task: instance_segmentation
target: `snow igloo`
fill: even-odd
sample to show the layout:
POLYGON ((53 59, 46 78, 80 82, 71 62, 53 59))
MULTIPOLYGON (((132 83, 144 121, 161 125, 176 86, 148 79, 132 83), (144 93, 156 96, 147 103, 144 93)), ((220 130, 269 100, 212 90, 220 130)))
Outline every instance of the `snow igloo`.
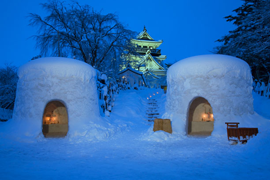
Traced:
POLYGON ((72 134, 78 134, 85 131, 91 120, 93 121, 95 118, 99 117, 99 112, 96 85, 96 70, 89 65, 81 61, 67 58, 55 57, 48 57, 34 60, 20 67, 18 71, 19 80, 17 86, 17 91, 13 116, 14 123, 18 125, 17 130, 22 132, 25 136, 37 136, 42 134, 46 137, 63 137, 72 134))
POLYGON ((238 58, 230 56, 213 54, 211 55, 201 55, 188 58, 181 60, 173 65, 168 69, 167 76, 168 91, 167 92, 166 109, 167 115, 169 115, 172 121, 172 127, 174 132, 189 135, 211 135, 213 133, 219 134, 226 131, 225 122, 229 122, 233 121, 233 117, 240 116, 247 114, 253 114, 252 79, 251 71, 249 65, 244 61, 238 58))

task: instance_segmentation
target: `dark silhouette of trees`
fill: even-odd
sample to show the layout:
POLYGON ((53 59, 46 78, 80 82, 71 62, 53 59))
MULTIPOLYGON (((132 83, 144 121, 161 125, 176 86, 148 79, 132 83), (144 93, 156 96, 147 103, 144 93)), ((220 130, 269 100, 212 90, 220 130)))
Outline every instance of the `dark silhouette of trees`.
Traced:
POLYGON ((217 47, 216 50, 217 53, 224 54, 232 55, 240 58, 246 61, 251 67, 253 75, 256 79, 266 81, 268 80, 270 73, 270 8, 270 0, 245 0, 242 6, 234 10, 235 15, 230 15, 224 18, 229 22, 232 22, 237 27, 228 34, 217 41, 223 43, 222 45, 217 47))

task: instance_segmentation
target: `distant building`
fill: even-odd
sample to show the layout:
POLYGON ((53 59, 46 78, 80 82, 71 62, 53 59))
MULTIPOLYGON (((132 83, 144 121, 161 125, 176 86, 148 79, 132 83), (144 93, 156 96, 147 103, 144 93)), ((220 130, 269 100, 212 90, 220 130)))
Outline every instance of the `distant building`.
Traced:
POLYGON ((129 65, 125 68, 125 69, 120 72, 119 73, 119 77, 123 80, 120 80, 124 83, 128 83, 132 89, 137 87, 137 88, 142 86, 146 86, 146 81, 143 73, 134 69, 129 65))
MULTIPOLYGON (((159 41, 154 40, 148 33, 145 27, 144 26, 144 30, 140 33, 139 34, 136 39, 131 39, 131 43, 134 45, 136 53, 131 54, 131 53, 124 57, 129 62, 129 65, 134 69, 140 72, 142 72, 146 80, 147 85, 151 87, 159 86, 164 87, 166 86, 166 70, 165 65, 163 61, 167 58, 166 55, 161 55, 161 49, 156 49, 164 42, 161 40, 157 40, 159 41)), ((128 67, 123 67, 123 69, 127 68, 128 67)))

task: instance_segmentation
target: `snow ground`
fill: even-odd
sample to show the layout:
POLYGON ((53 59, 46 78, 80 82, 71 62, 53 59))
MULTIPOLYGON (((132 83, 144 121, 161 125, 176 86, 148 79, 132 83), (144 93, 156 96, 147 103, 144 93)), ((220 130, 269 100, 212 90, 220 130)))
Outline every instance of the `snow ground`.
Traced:
MULTIPOLYGON (((259 130, 259 134, 255 137, 249 140, 247 144, 230 145, 227 140, 226 136, 214 136, 203 138, 188 137, 175 134, 171 135, 159 131, 153 134, 151 131, 152 126, 146 120, 147 97, 155 91, 151 90, 137 91, 129 90, 127 91, 121 91, 117 97, 111 117, 103 117, 115 126, 115 132, 102 140, 93 140, 89 142, 78 142, 68 138, 56 139, 48 139, 40 138, 30 141, 19 141, 12 135, 4 133, 7 123, 0 122, 0 179, 6 180, 13 179, 127 179, 216 179, 257 179, 264 180, 269 179, 270 173, 270 144, 269 140, 270 136, 270 114, 268 110, 270 106, 270 100, 254 94, 254 110, 265 118, 260 117, 256 114, 252 117, 260 119, 258 123, 259 130)), ((164 113, 165 99, 166 95, 160 93, 156 98, 160 104, 160 114, 164 113)))

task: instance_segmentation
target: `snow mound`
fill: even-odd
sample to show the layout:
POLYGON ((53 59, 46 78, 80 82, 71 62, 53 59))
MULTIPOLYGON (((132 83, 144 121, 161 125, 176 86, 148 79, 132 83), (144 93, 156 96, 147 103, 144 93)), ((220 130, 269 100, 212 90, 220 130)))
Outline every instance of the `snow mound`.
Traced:
MULTIPOLYGON (((14 110, 13 114, 13 118, 10 123, 12 124, 13 133, 28 137, 43 137, 42 130, 45 114, 45 110, 50 102, 58 102, 63 104, 66 109, 68 118, 67 122, 68 126, 68 132, 67 137, 73 138, 78 137, 89 137, 89 139, 105 137, 109 134, 105 131, 113 131, 113 127, 106 122, 102 122, 99 112, 97 91, 96 82, 96 70, 89 65, 81 61, 67 58, 52 57, 48 58, 43 58, 32 61, 20 67, 18 73, 19 79, 17 87, 17 91, 14 110)), ((47 113, 52 113, 52 109, 51 111, 47 113)))
POLYGON ((253 108, 252 85, 252 77, 249 65, 244 61, 238 58, 230 56, 213 54, 211 55, 204 55, 187 58, 176 63, 169 68, 167 74, 167 81, 168 85, 166 107, 166 112, 163 118, 171 118, 174 132, 185 132, 186 124, 190 105, 196 98, 201 97, 206 99, 212 107, 215 120, 215 129, 217 124, 216 121, 221 121, 223 125, 225 120, 230 122, 230 118, 224 118, 222 117, 239 116, 246 114, 253 114, 254 112, 253 108))
POLYGON ((183 137, 178 136, 174 136, 174 134, 171 134, 161 130, 159 131, 154 132, 153 130, 153 126, 151 126, 147 131, 147 132, 142 134, 140 138, 140 140, 145 141, 158 142, 171 141, 175 141, 180 139, 183 137))
POLYGON ((170 134, 163 131, 159 131, 155 132, 152 132, 148 134, 149 135, 142 139, 144 140, 151 141, 160 142, 168 140, 170 138, 170 134))

